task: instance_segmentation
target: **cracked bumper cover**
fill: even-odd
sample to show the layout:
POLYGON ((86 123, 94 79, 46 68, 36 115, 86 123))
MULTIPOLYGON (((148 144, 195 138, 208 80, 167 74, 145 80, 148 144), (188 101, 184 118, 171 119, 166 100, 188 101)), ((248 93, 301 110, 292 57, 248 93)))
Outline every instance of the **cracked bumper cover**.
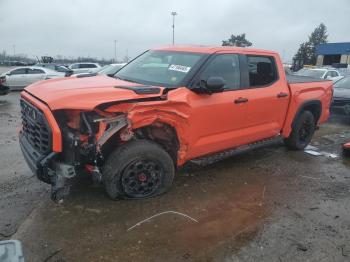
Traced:
POLYGON ((40 180, 46 183, 52 184, 51 183, 51 178, 50 178, 48 166, 50 165, 51 161, 57 157, 58 153, 54 152, 52 152, 47 155, 40 155, 32 146, 24 135, 20 133, 19 136, 19 141, 22 152, 25 159, 29 167, 32 171, 38 178, 40 180))

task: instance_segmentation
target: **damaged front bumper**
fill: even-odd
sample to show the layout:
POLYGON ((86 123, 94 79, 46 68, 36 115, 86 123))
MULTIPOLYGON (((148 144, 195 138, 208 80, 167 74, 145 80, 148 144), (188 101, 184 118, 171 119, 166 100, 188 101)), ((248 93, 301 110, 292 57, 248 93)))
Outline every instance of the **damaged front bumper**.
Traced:
POLYGON ((40 155, 40 153, 29 143, 27 138, 21 133, 20 132, 19 138, 20 146, 24 157, 29 167, 39 180, 43 181, 43 182, 51 184, 51 179, 49 173, 49 168, 48 168, 51 162, 57 157, 58 153, 54 152, 52 152, 47 155, 40 155))
POLYGON ((65 163, 60 161, 61 153, 53 152, 48 153, 47 155, 43 155, 30 144, 26 136, 20 133, 19 138, 20 145, 24 158, 32 172, 36 175, 38 179, 46 183, 51 184, 52 188, 51 193, 51 198, 54 200, 58 200, 62 199, 69 194, 70 183, 69 182, 70 179, 76 176, 77 168, 73 165, 65 163))

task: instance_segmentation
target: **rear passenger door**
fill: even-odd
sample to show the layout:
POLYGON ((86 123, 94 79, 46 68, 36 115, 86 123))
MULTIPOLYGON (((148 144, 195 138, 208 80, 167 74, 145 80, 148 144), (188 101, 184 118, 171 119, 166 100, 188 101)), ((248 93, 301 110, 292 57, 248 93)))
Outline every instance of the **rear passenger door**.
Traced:
POLYGON ((44 70, 35 68, 29 68, 27 74, 28 74, 27 76, 26 85, 29 85, 38 81, 43 80, 46 78, 46 74, 44 70))
POLYGON ((284 74, 279 75, 279 71, 283 70, 282 64, 277 64, 278 58, 279 57, 259 55, 246 55, 246 70, 245 68, 246 75, 249 80, 246 88, 245 97, 247 100, 247 108, 248 112, 247 117, 247 130, 249 133, 251 141, 256 141, 272 137, 280 134, 282 128, 284 123, 289 103, 290 94, 284 74))

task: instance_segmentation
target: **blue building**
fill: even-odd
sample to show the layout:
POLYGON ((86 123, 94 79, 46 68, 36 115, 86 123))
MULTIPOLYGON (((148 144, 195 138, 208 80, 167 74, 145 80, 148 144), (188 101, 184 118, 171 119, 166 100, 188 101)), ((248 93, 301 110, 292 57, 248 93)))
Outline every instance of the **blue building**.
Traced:
POLYGON ((350 64, 350 42, 345 42, 343 43, 331 43, 321 44, 316 46, 317 60, 316 64, 317 66, 330 65, 337 63, 350 64))

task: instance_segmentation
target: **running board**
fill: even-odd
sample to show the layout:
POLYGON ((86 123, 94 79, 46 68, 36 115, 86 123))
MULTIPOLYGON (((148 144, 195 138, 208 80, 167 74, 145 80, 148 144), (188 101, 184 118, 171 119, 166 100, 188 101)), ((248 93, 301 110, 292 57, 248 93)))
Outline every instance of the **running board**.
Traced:
POLYGON ((281 136, 276 136, 271 138, 259 141, 249 144, 217 153, 208 156, 197 158, 189 161, 192 163, 198 165, 204 166, 209 165, 227 158, 240 154, 259 148, 263 147, 280 143, 284 140, 281 136))

